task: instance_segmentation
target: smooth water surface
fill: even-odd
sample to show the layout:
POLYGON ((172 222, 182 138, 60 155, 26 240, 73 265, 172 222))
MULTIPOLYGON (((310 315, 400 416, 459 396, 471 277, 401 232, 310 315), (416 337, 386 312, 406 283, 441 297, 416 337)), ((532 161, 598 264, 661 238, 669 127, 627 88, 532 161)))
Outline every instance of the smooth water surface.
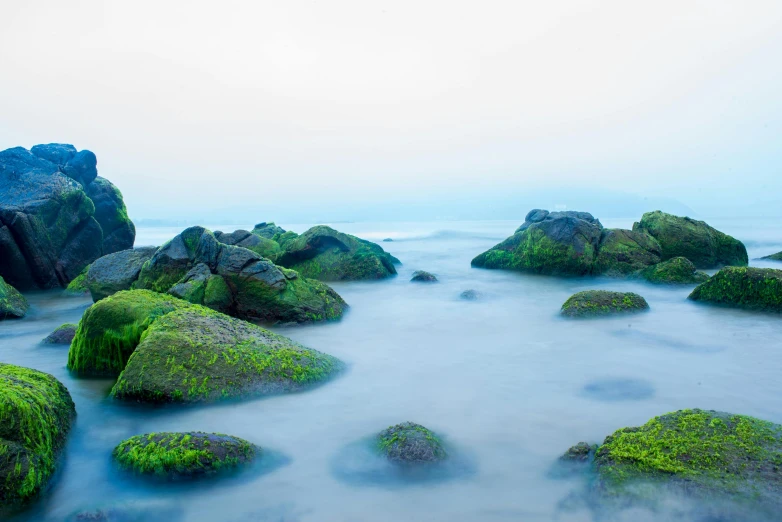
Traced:
MULTIPOLYGON (((306 393, 205 407, 142 408, 114 402, 107 397, 112 381, 75 379, 66 371, 67 347, 38 344, 61 322, 76 322, 90 302, 85 298, 64 298, 58 292, 30 293, 31 311, 26 319, 0 322, 0 360, 49 372, 64 382, 76 402, 78 417, 68 444, 64 465, 50 492, 14 520, 60 520, 76 510, 127 502, 178 508, 184 521, 497 521, 594 520, 596 515, 585 508, 562 509, 563 500, 579 486, 576 479, 555 479, 549 472, 557 457, 577 441, 599 442, 619 427, 639 425, 656 415, 683 408, 717 409, 782 422, 782 317, 706 306, 685 300, 691 287, 657 287, 638 282, 603 279, 564 279, 470 268, 470 259, 511 234, 518 222, 336 224, 334 228, 376 241, 389 237, 395 241, 379 243, 403 262, 396 279, 332 284, 352 307, 341 322, 274 329, 308 346, 335 355, 349 364, 349 371, 336 380, 306 393), (242 475, 198 484, 149 484, 114 470, 110 450, 124 438, 143 432, 213 430, 238 436, 285 455, 287 463, 267 473, 242 475), (449 480, 376 482, 351 480, 343 471, 356 443, 390 425, 410 419, 440 433, 470 464, 470 471, 449 480), (640 292, 652 306, 649 313, 596 320, 563 320, 558 314, 561 304, 573 293, 590 287, 640 292), (411 272, 420 269, 435 273, 441 281, 435 284, 410 284, 411 272), (460 300, 459 293, 472 288, 480 293, 476 301, 460 300)), ((746 242, 752 258, 782 250, 782 227, 757 228, 751 221, 715 221, 711 223, 746 242)), ((137 245, 160 244, 182 229, 139 229, 137 245)), ((674 516, 635 509, 619 515, 622 520, 665 520, 674 516)), ((604 220, 605 226, 631 226, 631 220, 604 220)), ((752 261, 751 265, 782 267, 782 263, 752 261)), ((152 508, 163 520, 174 520, 160 508, 152 508)), ((285 227, 302 232, 307 225, 285 227)))

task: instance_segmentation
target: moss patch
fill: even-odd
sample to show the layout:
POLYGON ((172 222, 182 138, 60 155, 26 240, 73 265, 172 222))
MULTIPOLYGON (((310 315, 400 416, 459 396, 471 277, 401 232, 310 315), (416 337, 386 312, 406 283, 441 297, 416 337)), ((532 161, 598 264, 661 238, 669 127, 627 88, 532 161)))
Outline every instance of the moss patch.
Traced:
POLYGON ((776 312, 782 312, 782 270, 774 269, 743 267, 725 267, 705 282, 696 287, 690 295, 688 299, 733 307, 776 312))
POLYGON ((66 323, 58 327, 42 341, 45 344, 70 344, 75 334, 78 324, 66 323))
POLYGON ((13 318, 19 318, 24 317, 29 307, 27 301, 22 294, 0 277, 0 319, 13 318))
POLYGON ((597 290, 590 290, 577 293, 570 297, 562 306, 561 314, 568 317, 592 317, 620 313, 637 312, 647 310, 649 306, 643 297, 634 293, 626 293, 597 290))
POLYGON ((676 257, 669 260, 649 267, 639 272, 638 277, 657 284, 698 284, 708 280, 709 275, 696 269, 695 265, 687 259, 683 257, 676 257))
POLYGON ((405 463, 413 463, 438 462, 446 459, 448 455, 439 437, 430 430, 418 424, 407 422, 387 428, 378 435, 375 442, 378 451, 392 462, 405 463))
POLYGON ((66 295, 89 295, 89 289, 87 283, 87 275, 91 265, 88 265, 82 270, 80 274, 69 283, 64 291, 66 295))
POLYGON ((25 503, 37 495, 45 486, 55 469, 57 458, 63 448, 75 414, 74 405, 66 388, 52 376, 32 369, 0 363, 0 510, 25 503))
POLYGON ((216 474, 221 471, 235 468, 252 461, 262 453, 260 448, 240 438, 221 434, 194 433, 153 433, 135 436, 121 442, 113 451, 113 456, 122 468, 144 475, 155 475, 160 477, 181 478, 190 478, 216 474))

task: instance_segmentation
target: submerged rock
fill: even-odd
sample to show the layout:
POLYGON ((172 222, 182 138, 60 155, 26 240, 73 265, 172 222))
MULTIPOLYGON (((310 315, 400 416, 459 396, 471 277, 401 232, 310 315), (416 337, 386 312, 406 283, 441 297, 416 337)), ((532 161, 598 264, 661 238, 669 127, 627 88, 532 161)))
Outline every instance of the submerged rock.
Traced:
POLYGON ((576 293, 572 296, 562 305, 561 314, 568 317, 590 317, 648 310, 649 306, 643 297, 637 294, 629 292, 625 293, 600 290, 589 290, 576 293))
POLYGON ((26 300, 22 294, 9 284, 0 276, 0 320, 8 318, 20 318, 25 316, 29 306, 26 300))
POLYGON ((473 301, 479 299, 481 294, 478 291, 470 289, 471 290, 466 290, 461 293, 460 296, 461 299, 466 300, 473 301))
POLYGON ((47 344, 70 344, 74 337, 78 325, 70 323, 65 323, 56 328, 53 332, 43 339, 42 343, 47 344))
POLYGON ((146 330, 112 390, 112 395, 118 399, 157 403, 170 402, 210 402, 237 397, 260 396, 300 391, 323 382, 342 370, 344 364, 336 358, 305 347, 253 324, 224 315, 204 307, 194 305, 171 312, 156 319, 146 330))
POLYGON ((745 245, 734 238, 715 229, 704 222, 685 217, 676 216, 659 211, 645 213, 641 220, 633 225, 633 230, 647 232, 657 240, 662 250, 662 259, 666 260, 678 257, 684 257, 688 259, 698 268, 714 268, 726 265, 745 266, 749 263, 745 245))
POLYGON ((410 422, 406 422, 387 428, 377 436, 376 443, 378 450, 391 462, 406 464, 435 463, 445 460, 448 456, 439 437, 423 426, 410 422))
POLYGON ((261 456, 261 448, 240 438, 221 434, 196 432, 182 433, 161 432, 135 436, 121 442, 113 451, 113 456, 122 468, 144 475, 153 475, 172 478, 195 478, 214 475, 221 471, 237 468, 250 462, 261 456))
POLYGON ((92 297, 93 301, 97 301, 122 290, 129 290, 138 277, 144 263, 152 257, 156 251, 157 247, 142 247, 133 249, 124 250, 103 256, 90 265, 85 278, 85 283, 92 297))
POLYGON ((778 261, 782 261, 782 252, 781 252, 767 256, 762 257, 761 259, 778 261))
POLYGON ((51 144, 36 146, 30 151, 17 147, 0 152, 0 274, 11 284, 21 289, 66 287, 85 267, 100 256, 132 247, 135 233, 119 191, 105 179, 97 177, 95 154, 89 151, 77 152, 72 145, 51 144))
POLYGON ((439 282, 435 275, 425 271, 418 270, 413 273, 411 280, 411 282, 424 282, 428 283, 439 282))
POLYGON ((75 416, 75 407, 67 389, 51 375, 34 370, 0 362, 0 514, 29 502, 44 489, 55 470, 58 458, 65 445, 66 438, 75 416))
POLYGON ((682 257, 676 257, 669 260, 646 268, 638 273, 638 277, 646 280, 652 283, 667 284, 699 284, 709 279, 709 275, 703 272, 698 271, 693 263, 686 258, 682 257))
POLYGON ((782 270, 776 269, 744 267, 725 267, 716 274, 695 288, 688 299, 733 307, 775 312, 782 312, 782 270))
POLYGON ((598 446, 596 445, 591 445, 585 442, 580 442, 567 450, 560 458, 561 461, 574 462, 586 462, 590 460, 598 446))

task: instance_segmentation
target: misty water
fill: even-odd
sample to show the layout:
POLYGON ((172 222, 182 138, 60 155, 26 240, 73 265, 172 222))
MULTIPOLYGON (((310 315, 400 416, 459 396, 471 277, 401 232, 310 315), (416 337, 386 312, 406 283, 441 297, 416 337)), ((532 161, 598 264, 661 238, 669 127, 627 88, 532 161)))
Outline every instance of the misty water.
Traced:
MULTIPOLYGON (((112 380, 73 378, 66 369, 67 346, 39 344, 41 339, 63 322, 77 322, 90 299, 63 296, 58 292, 29 293, 31 308, 26 319, 0 322, 0 360, 52 373, 68 387, 79 414, 50 492, 13 521, 60 520, 79 510, 129 503, 147 507, 162 520, 214 521, 482 521, 593 520, 604 515, 569 500, 581 486, 581 479, 552 476, 552 465, 568 447, 580 441, 597 443, 620 427, 640 425, 656 415, 683 408, 717 409, 782 422, 779 370, 782 366, 782 320, 779 316, 706 306, 686 300, 690 287, 653 286, 641 282, 605 279, 566 279, 470 268, 470 259, 510 235, 520 222, 340 223, 333 227, 374 241, 394 239, 380 244, 403 262, 398 277, 386 281, 331 284, 352 307, 340 322, 272 329, 307 346, 334 355, 349 364, 349 370, 334 381, 304 393, 202 407, 141 408, 108 399, 112 380), (276 453, 274 467, 197 483, 149 483, 116 470, 110 458, 113 447, 128 436, 155 431, 208 431, 237 435, 276 453), (449 476, 415 481, 388 474, 388 480, 362 480, 363 458, 360 441, 389 426, 410 419, 441 434, 462 465, 449 476), (561 304, 572 294, 590 287, 639 292, 651 305, 649 313, 596 320, 563 320, 558 314, 561 304), (413 270, 433 271, 441 282, 429 285, 409 283, 413 270), (480 293, 474 302, 458 298, 468 288, 480 293)), ((781 266, 753 259, 782 250, 782 226, 758 226, 756 220, 709 220, 712 225, 746 242, 753 266, 781 266)), ((633 506, 614 515, 621 520, 690 519, 676 507, 656 513, 633 506)), ((136 245, 159 244, 180 232, 182 228, 139 228, 136 245)), ((629 220, 602 220, 605 226, 631 227, 629 220)), ((301 233, 310 225, 280 225, 301 233)), ((214 229, 252 228, 248 223, 214 229)))

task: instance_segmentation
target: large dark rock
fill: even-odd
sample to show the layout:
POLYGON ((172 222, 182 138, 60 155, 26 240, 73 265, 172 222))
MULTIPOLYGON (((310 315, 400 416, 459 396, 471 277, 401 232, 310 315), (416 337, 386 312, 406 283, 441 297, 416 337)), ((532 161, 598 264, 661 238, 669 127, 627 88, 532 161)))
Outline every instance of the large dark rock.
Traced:
POLYGON ((129 290, 137 279, 144 263, 152 257, 156 251, 157 247, 140 247, 140 248, 124 250, 103 256, 90 265, 86 275, 85 283, 92 297, 93 301, 97 301, 122 290, 129 290))
POLYGON ((64 287, 88 265, 103 254, 132 247, 135 232, 118 191, 105 180, 96 179, 95 155, 88 151, 77 152, 72 145, 50 144, 34 147, 32 152, 20 147, 0 151, 0 274, 11 284, 21 289, 64 287))
POLYGON ((696 287, 688 297, 692 300, 731 307, 773 312, 782 312, 782 270, 765 268, 741 267, 725 267, 716 274, 696 287))
POLYGON ((658 242, 662 251, 662 259, 667 260, 676 257, 684 257, 688 259, 698 268, 714 268, 726 265, 739 266, 745 266, 749 263, 745 246, 738 240, 713 228, 704 222, 685 217, 676 216, 659 211, 645 213, 641 220, 633 225, 633 230, 646 232, 654 237, 658 242))
POLYGON ((0 320, 8 318, 20 318, 25 316, 29 306, 23 295, 12 286, 5 282, 0 275, 0 320))
POLYGON ((323 283, 300 276, 297 272, 280 267, 257 253, 243 247, 220 243, 212 233, 202 227, 190 227, 158 249, 148 262, 144 264, 134 287, 169 293, 178 297, 240 318, 270 322, 307 322, 340 318, 347 305, 335 291, 323 283))

